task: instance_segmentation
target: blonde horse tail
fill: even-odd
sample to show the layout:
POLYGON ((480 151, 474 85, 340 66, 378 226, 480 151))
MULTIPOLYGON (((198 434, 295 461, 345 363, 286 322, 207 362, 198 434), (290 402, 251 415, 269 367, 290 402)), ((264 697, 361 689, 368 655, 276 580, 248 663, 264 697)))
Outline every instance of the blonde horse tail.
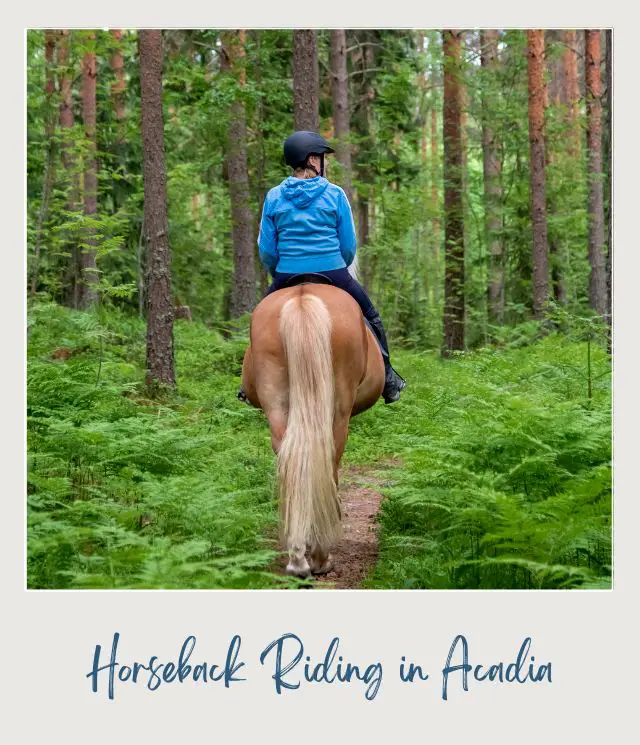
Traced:
POLYGON ((306 544, 328 546, 339 537, 341 525, 341 514, 337 488, 334 478, 334 459, 335 447, 333 431, 334 407, 334 382, 331 340, 332 323, 328 309, 320 298, 303 291, 289 300, 282 307, 279 327, 287 362, 289 382, 289 410, 287 427, 278 452, 277 464, 282 531, 291 555, 294 552, 303 563, 306 544))

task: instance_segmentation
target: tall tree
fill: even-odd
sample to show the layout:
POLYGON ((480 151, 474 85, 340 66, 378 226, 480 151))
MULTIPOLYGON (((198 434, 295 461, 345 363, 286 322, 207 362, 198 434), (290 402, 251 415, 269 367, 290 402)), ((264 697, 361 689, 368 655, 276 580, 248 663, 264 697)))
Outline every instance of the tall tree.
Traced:
POLYGON ((444 30, 443 35, 444 76, 443 125, 444 163, 445 280, 444 285, 444 313, 443 324, 444 336, 442 354, 446 357, 450 352, 464 349, 464 327, 465 305, 464 284, 465 280, 464 263, 464 211, 462 193, 462 147, 462 89, 461 32, 456 30, 444 30))
POLYGON ((34 247, 34 260, 31 279, 30 294, 35 295, 38 286, 43 229, 48 215, 50 199, 54 181, 56 151, 55 136, 57 113, 54 105, 55 83, 54 60, 57 37, 57 32, 50 30, 46 30, 44 35, 45 49, 45 87, 44 110, 45 132, 45 165, 41 205, 36 227, 34 247))
MULTIPOLYGON (((545 147, 545 166, 547 182, 547 207, 549 218, 548 243, 551 281, 554 300, 561 305, 566 304, 567 300, 564 272, 565 259, 561 251, 561 244, 557 229, 553 229, 553 222, 558 214, 556 191, 557 186, 554 182, 554 166, 556 162, 555 154, 551 147, 545 147)), ((545 111, 551 105, 556 106, 563 102, 564 89, 562 72, 563 68, 562 59, 552 55, 548 62, 548 69, 549 83, 545 87, 545 111)), ((545 31, 546 39, 545 44, 547 49, 552 49, 558 39, 558 31, 549 29, 545 31)))
POLYGON ((114 78, 111 85, 111 95, 116 122, 116 154, 119 160, 122 161, 125 138, 124 123, 126 114, 125 105, 125 97, 126 85, 124 69, 124 59, 122 47, 122 29, 111 29, 110 32, 112 39, 112 48, 110 56, 110 62, 114 78))
POLYGON ((294 121, 296 130, 319 131, 320 122, 319 115, 319 79, 317 41, 316 30, 296 29, 293 32, 293 80, 294 102, 294 121))
POLYGON ((173 331, 173 314, 171 272, 171 255, 168 238, 167 195, 165 167, 164 125, 162 98, 163 41, 161 30, 140 30, 138 40, 139 44, 144 193, 144 231, 146 246, 146 273, 147 347, 146 351, 147 385, 153 388, 157 383, 168 386, 175 386, 175 369, 173 331))
MULTIPOLYGON (((97 214, 97 199, 98 179, 96 113, 96 69, 95 32, 91 31, 84 36, 85 50, 82 59, 82 114, 86 147, 86 153, 84 166, 83 209, 85 217, 93 220, 97 214)), ((81 252, 80 263, 82 269, 79 285, 78 308, 87 308, 97 301, 96 285, 98 278, 96 263, 96 243, 95 228, 90 223, 84 232, 84 246, 81 252)))
POLYGON ((337 140, 336 151, 336 156, 343 169, 343 180, 344 188, 350 202, 352 202, 351 149, 349 138, 350 132, 349 81, 347 67, 346 44, 346 34, 344 29, 336 29, 331 31, 331 73, 334 134, 337 140))
POLYGON ((356 79, 358 83, 355 93, 355 109, 353 123, 357 139, 357 174, 359 185, 357 192, 357 211, 358 243, 361 248, 365 248, 363 255, 363 283, 370 292, 374 280, 375 268, 375 258, 366 253, 366 247, 370 242, 374 221, 370 216, 375 217, 375 189, 369 164, 373 155, 372 112, 375 91, 372 84, 370 71, 376 65, 376 43, 375 32, 368 30, 352 32, 352 67, 359 72, 356 79))
POLYGON ((612 57, 612 32, 609 28, 605 33, 606 46, 605 57, 605 89, 604 103, 606 118, 603 141, 603 152, 605 172, 605 216, 607 240, 606 269, 607 299, 607 319, 610 326, 612 322, 612 261, 613 243, 612 222, 613 216, 612 193, 612 57))
POLYGON ((544 118, 545 89, 544 72, 544 30, 528 30, 528 98, 530 154, 530 186, 531 216, 533 239, 533 251, 532 255, 533 313, 534 318, 539 319, 543 317, 548 295, 548 249, 545 192, 545 163, 544 118))
MULTIPOLYGON (((438 170, 439 157, 438 146, 438 114, 434 98, 431 110, 431 195, 433 216, 432 223, 434 254, 437 263, 439 262, 440 250, 440 207, 438 181, 439 177, 438 170)), ((435 81, 435 73, 432 73, 432 81, 435 81)), ((436 289, 436 298, 440 296, 436 289)))
MULTIPOLYGON (((252 310, 256 302, 255 246, 254 235, 254 220, 251 207, 247 159, 247 142, 245 105, 241 97, 237 94, 231 106, 226 149, 226 160, 232 212, 232 233, 234 264, 234 283, 231 296, 230 311, 232 317, 237 317, 252 310)), ((245 68, 245 31, 227 32, 223 35, 222 65, 235 79, 240 89, 246 85, 245 68)))
MULTIPOLYGON (((501 234, 502 220, 501 213, 503 193, 501 179, 501 161, 499 147, 492 124, 490 100, 485 85, 483 89, 482 104, 483 117, 482 124, 484 192, 485 212, 485 226, 490 264, 489 301, 489 316, 492 323, 501 325, 504 321, 504 269, 503 246, 501 234)), ((497 30, 480 31, 481 63, 487 79, 494 73, 498 63, 498 54, 497 47, 499 34, 497 30)))
MULTIPOLYGON (((61 130, 62 148, 61 147, 63 165, 69 177, 69 186, 73 180, 71 176, 73 167, 70 137, 70 132, 74 125, 72 86, 72 74, 69 68, 70 36, 70 30, 61 30, 57 49, 57 58, 58 78, 60 94, 60 103, 59 118, 61 130)), ((73 189, 68 192, 73 196, 73 189)))
POLYGON ((607 298, 604 247, 604 214, 602 172, 602 146, 601 97, 602 93, 600 63, 600 30, 585 30, 585 76, 587 115, 587 141, 589 192, 588 204, 589 222, 589 260, 591 268, 589 280, 589 305, 604 318, 607 314, 607 298))
MULTIPOLYGON (((122 48, 122 29, 111 29, 110 33, 113 40, 113 46, 110 58, 110 62, 114 77, 111 87, 111 93, 116 119, 119 125, 125 120, 125 102, 124 97, 126 86, 124 71, 124 60, 122 48)), ((119 132, 120 137, 123 134, 119 132)))
MULTIPOLYGON (((66 209, 70 214, 78 208, 80 190, 79 179, 75 161, 75 151, 73 137, 74 124, 73 101, 73 76, 70 64, 71 31, 61 29, 57 47, 57 70, 60 99, 59 117, 61 157, 65 176, 64 183, 66 194, 66 209)), ((80 249, 76 239, 68 241, 67 248, 69 255, 63 284, 64 296, 64 304, 77 309, 79 300, 79 279, 81 271, 80 260, 80 249)))
POLYGON ((567 116, 570 129, 570 146, 569 151, 571 156, 576 157, 581 149, 581 137, 578 106, 580 98, 580 89, 577 68, 577 40, 576 31, 569 29, 564 32, 564 39, 565 49, 563 55, 563 92, 562 99, 567 107, 567 116))
MULTIPOLYGON (((256 216, 259 221, 263 211, 263 207, 268 189, 266 179, 266 141, 264 129, 267 116, 265 112, 264 98, 259 96, 255 109, 255 131, 256 149, 258 153, 256 171, 257 202, 258 206, 256 216)), ((255 57, 253 67, 253 75, 257 87, 261 89, 263 82, 262 39, 263 31, 256 29, 251 32, 255 50, 255 57)), ((269 276, 268 272, 259 260, 259 250, 257 242, 254 242, 254 265, 256 269, 259 288, 259 297, 264 297, 269 285, 269 276)), ((260 228, 256 224, 256 234, 260 228)))

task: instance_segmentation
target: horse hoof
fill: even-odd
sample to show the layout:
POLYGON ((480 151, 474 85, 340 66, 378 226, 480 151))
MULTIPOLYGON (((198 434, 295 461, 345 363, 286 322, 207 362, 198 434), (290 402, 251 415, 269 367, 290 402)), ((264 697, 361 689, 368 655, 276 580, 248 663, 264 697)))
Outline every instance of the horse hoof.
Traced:
POLYGON ((317 576, 321 575, 325 575, 331 572, 334 568, 334 564, 331 559, 327 559, 324 564, 317 568, 313 567, 311 570, 313 574, 317 576))
POLYGON ((312 572, 308 565, 305 567, 299 567, 289 564, 286 568, 286 574, 290 576, 294 576, 299 578, 304 579, 308 578, 312 576, 312 572))

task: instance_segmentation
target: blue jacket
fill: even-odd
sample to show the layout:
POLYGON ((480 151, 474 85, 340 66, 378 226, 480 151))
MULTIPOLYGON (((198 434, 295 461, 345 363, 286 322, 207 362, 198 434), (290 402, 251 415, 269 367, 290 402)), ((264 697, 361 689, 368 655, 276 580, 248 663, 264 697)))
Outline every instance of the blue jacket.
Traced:
POLYGON ((356 238, 353 218, 350 206, 344 190, 321 177, 306 179, 290 177, 269 191, 265 200, 258 241, 260 261, 272 272, 291 273, 330 271, 348 266, 354 261, 356 249, 356 238))

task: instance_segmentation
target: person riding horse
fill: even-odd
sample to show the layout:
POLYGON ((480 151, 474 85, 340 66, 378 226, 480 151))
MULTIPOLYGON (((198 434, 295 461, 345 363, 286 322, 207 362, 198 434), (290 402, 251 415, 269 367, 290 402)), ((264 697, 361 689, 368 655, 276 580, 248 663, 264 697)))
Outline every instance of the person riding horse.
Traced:
POLYGON ((273 281, 267 291, 268 295, 287 286, 297 274, 321 274, 356 300, 382 348, 385 368, 385 385, 382 393, 385 403, 397 402, 406 383, 391 365, 388 343, 381 318, 366 292, 348 270, 356 255, 356 235, 351 207, 343 189, 325 179, 325 155, 336 151, 319 134, 309 131, 297 131, 284 141, 284 159, 295 172, 268 192, 264 205, 258 241, 260 260, 272 275, 273 281))

